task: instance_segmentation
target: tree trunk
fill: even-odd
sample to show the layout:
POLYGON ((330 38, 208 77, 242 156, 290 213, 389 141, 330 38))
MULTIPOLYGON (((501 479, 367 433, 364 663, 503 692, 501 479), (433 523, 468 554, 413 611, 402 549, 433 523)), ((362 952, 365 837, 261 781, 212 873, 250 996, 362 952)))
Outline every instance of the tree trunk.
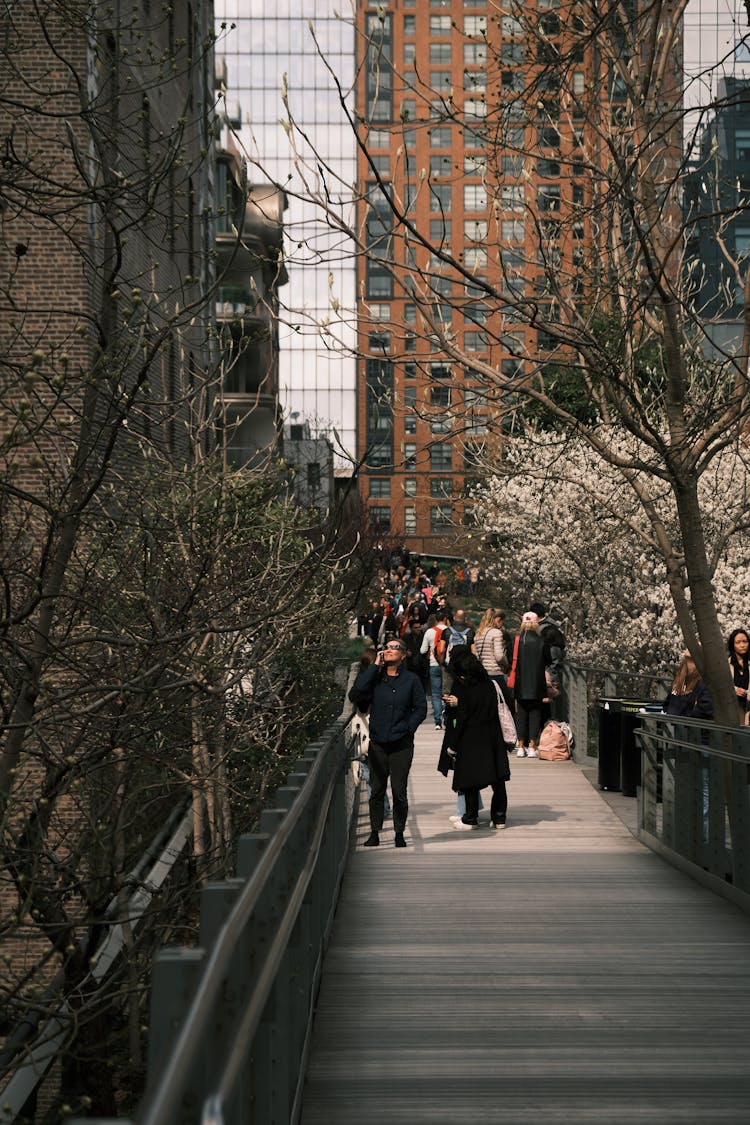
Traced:
POLYGON ((738 713, 737 702, 727 660, 726 644, 720 628, 706 550, 696 478, 692 477, 675 489, 675 493, 692 609, 702 650, 693 654, 697 665, 712 694, 715 720, 723 725, 738 726, 738 713))

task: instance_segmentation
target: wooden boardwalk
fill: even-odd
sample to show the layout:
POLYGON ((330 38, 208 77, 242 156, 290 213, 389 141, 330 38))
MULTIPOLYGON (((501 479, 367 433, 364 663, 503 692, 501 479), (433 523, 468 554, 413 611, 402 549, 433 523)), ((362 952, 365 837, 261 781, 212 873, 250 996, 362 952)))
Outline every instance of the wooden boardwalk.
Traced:
POLYGON ((455 809, 454 794, 435 768, 441 735, 426 722, 418 733, 411 782, 407 850, 395 850, 388 821, 377 850, 361 847, 369 828, 365 801, 324 969, 303 1106, 302 1125, 435 1125, 480 1120, 485 1123, 580 1123, 750 1122, 750 917, 671 867, 637 842, 575 764, 512 759, 507 830, 456 833, 446 819, 455 809))

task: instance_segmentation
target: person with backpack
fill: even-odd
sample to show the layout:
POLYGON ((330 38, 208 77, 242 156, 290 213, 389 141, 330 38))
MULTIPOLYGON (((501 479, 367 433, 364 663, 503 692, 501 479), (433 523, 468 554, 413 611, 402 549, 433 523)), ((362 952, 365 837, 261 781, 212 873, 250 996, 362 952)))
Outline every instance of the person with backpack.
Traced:
POLYGON ((444 610, 437 614, 430 615, 427 622, 427 627, 423 635, 420 650, 420 655, 428 655, 429 661, 429 677, 434 723, 436 729, 441 729, 443 724, 443 679, 440 646, 441 635, 448 624, 448 618, 444 610))
POLYGON ((474 631, 466 620, 464 609, 457 609, 453 614, 452 619, 441 635, 438 651, 438 660, 442 668, 443 694, 451 689, 452 679, 450 671, 450 663, 454 650, 463 646, 476 656, 475 637, 474 631))
POLYGON ((528 611, 537 615, 541 634, 549 652, 549 663, 547 667, 548 678, 551 683, 551 688, 543 709, 543 720, 545 721, 551 717, 557 720, 565 718, 561 699, 562 667, 564 660, 566 641, 565 635, 559 624, 548 614, 546 606, 540 600, 531 604, 528 611))

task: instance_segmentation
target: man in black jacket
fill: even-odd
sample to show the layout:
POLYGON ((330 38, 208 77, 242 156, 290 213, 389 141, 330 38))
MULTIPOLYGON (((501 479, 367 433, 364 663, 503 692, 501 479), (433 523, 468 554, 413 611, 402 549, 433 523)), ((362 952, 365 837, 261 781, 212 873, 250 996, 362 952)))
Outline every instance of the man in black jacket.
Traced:
POLYGON ((378 654, 375 663, 359 673, 350 692, 350 700, 363 711, 370 709, 369 722, 370 743, 369 754, 371 793, 369 804, 371 833, 365 842, 365 846, 378 846, 384 815, 384 800, 389 776, 393 801, 393 816, 396 847, 406 847, 404 832, 408 811, 407 789, 409 771, 413 760, 415 731, 427 715, 426 697, 419 677, 401 666, 407 649, 402 641, 394 637, 378 654))

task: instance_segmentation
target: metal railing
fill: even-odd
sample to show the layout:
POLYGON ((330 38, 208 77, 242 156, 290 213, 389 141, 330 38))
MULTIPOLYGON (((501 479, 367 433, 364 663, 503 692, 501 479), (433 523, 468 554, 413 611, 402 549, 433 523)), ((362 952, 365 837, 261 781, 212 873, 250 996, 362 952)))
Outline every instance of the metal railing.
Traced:
POLYGON ((654 714, 644 716, 635 736, 641 751, 641 784, 638 791, 638 837, 663 856, 750 911, 750 730, 746 727, 731 728, 699 720, 654 714))
POLYGON ((671 676, 658 676, 640 673, 622 673, 599 667, 578 665, 567 661, 562 667, 562 694, 559 705, 573 732, 575 739, 574 757, 581 759, 595 749, 598 733, 598 699, 602 697, 618 697, 652 699, 665 699, 671 683, 671 676))
MULTIPOLYGON (((191 834, 193 819, 192 809, 184 804, 174 810, 136 866, 125 879, 123 886, 134 888, 124 902, 121 894, 115 895, 104 913, 105 933, 92 958, 87 985, 106 987, 108 975, 120 957, 125 956, 154 896, 158 895, 184 851, 191 834)), ((0 1124, 8 1125, 28 1112, 28 1106, 48 1071, 58 1059, 75 1023, 75 1014, 61 992, 65 976, 61 971, 43 995, 35 1016, 20 1025, 10 1037, 0 1056, 0 1063, 4 1066, 18 1059, 18 1063, 0 1092, 0 1124), (42 1015, 49 1009, 53 1013, 47 1018, 42 1015)))
POLYGON ((147 1090, 135 1120, 141 1125, 228 1125, 239 1122, 263 1125, 298 1121, 314 1010, 323 957, 328 942, 348 851, 356 787, 351 755, 358 741, 347 712, 307 749, 274 797, 275 806, 262 811, 257 832, 238 838, 236 878, 205 885, 201 897, 198 947, 166 949, 155 956, 152 978, 147 1090))

